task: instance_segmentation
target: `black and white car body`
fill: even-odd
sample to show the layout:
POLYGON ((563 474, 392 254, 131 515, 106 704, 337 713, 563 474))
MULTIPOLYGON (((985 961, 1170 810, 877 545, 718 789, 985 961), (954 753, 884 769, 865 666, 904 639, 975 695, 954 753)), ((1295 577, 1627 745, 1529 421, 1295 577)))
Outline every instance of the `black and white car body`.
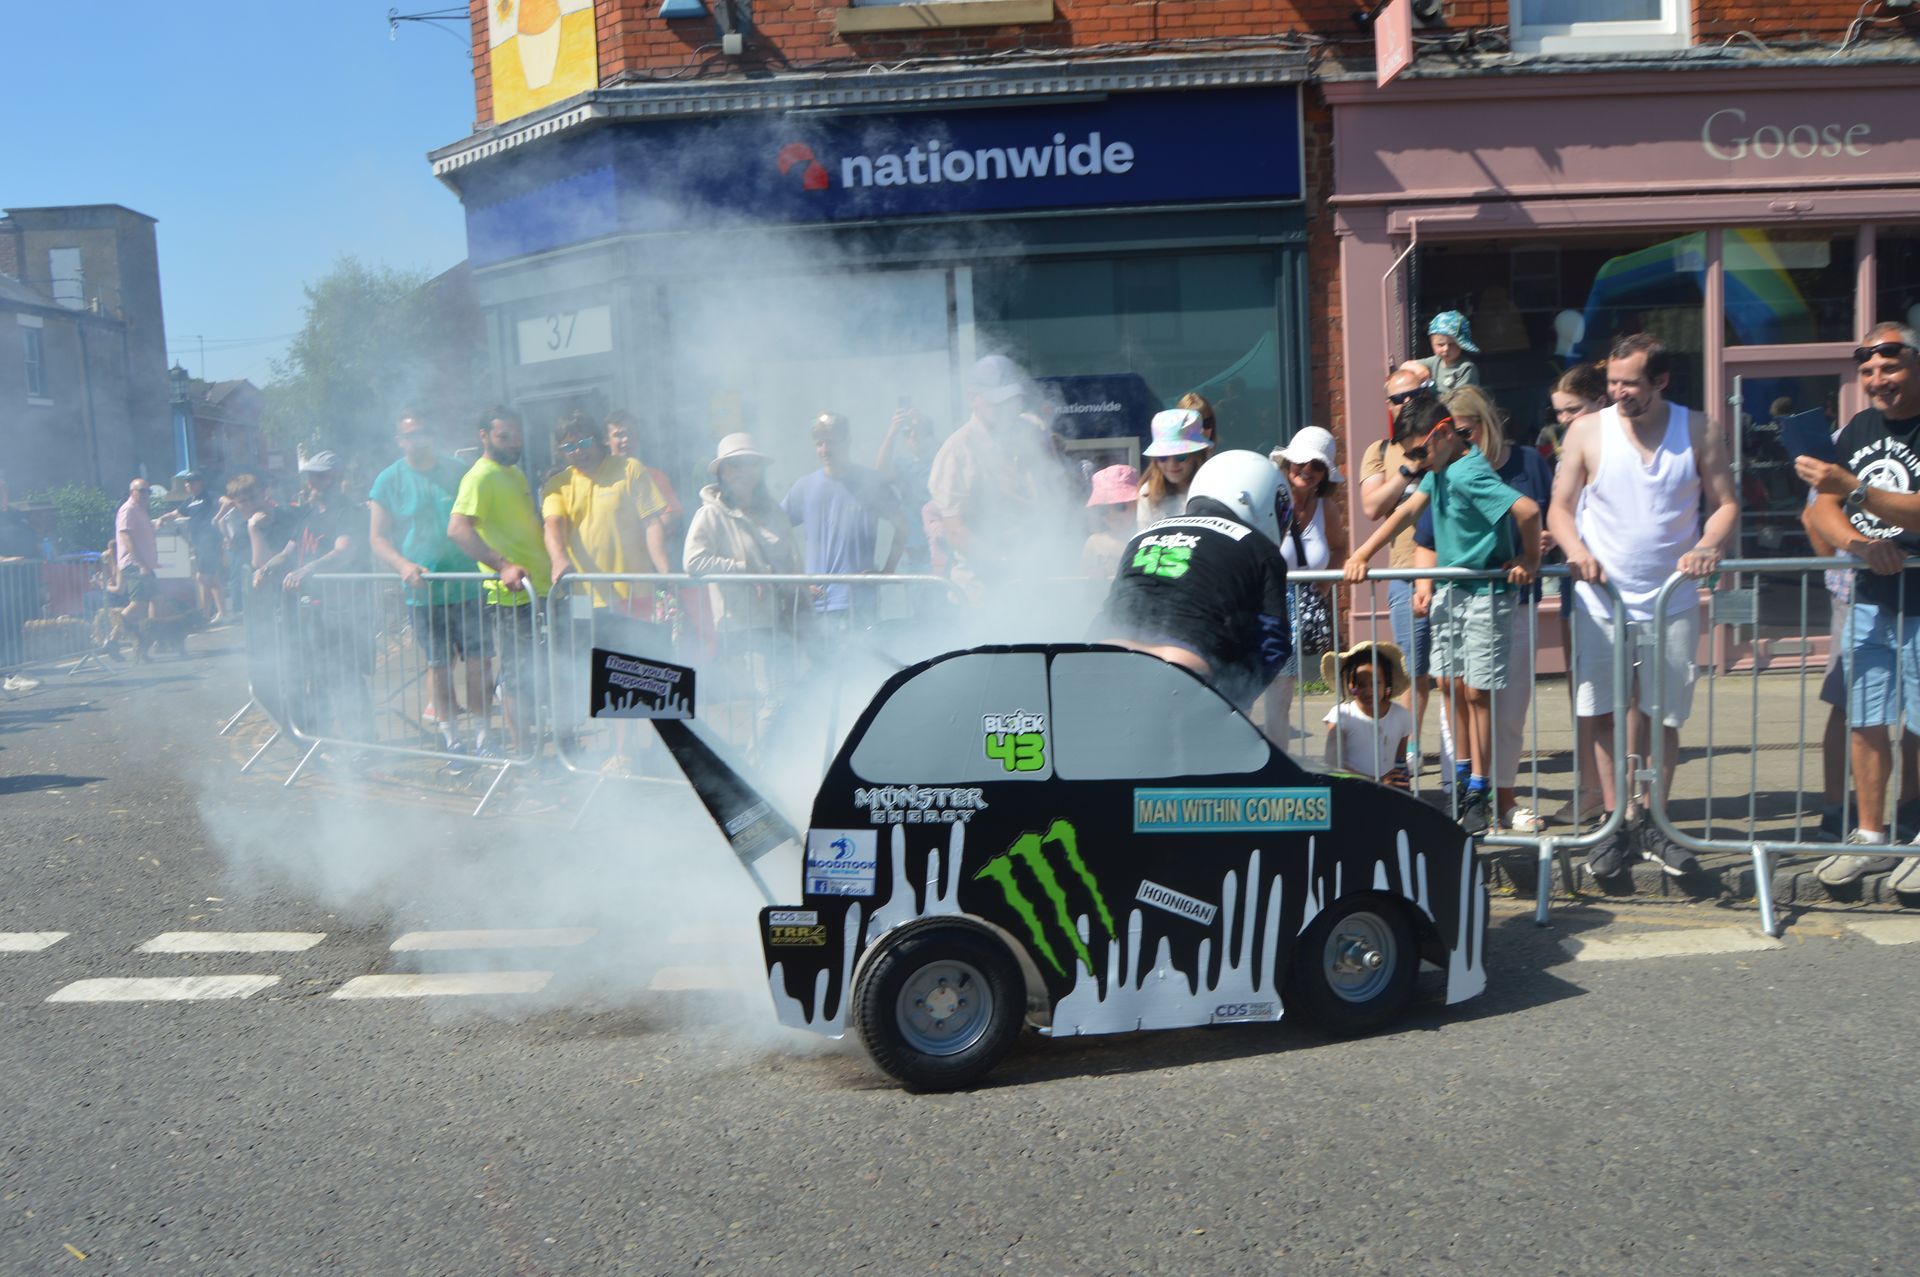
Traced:
MULTIPOLYGON (((798 897, 761 911, 760 926, 773 1004, 782 1023, 837 1038, 855 1026, 879 1066, 915 1087, 965 1086, 994 1065, 1027 1023, 1054 1037, 1272 1020, 1301 1011, 1336 1032, 1368 1032, 1404 1011, 1421 958, 1443 970, 1448 1004, 1482 993, 1487 894, 1471 836, 1427 803, 1364 779, 1309 772, 1272 744, 1226 700, 1187 670, 1134 651, 1088 644, 989 647, 947 654, 896 673, 874 697, 831 764, 810 811, 798 897)), ((738 778, 737 793, 703 796, 748 862, 786 829, 738 778)))

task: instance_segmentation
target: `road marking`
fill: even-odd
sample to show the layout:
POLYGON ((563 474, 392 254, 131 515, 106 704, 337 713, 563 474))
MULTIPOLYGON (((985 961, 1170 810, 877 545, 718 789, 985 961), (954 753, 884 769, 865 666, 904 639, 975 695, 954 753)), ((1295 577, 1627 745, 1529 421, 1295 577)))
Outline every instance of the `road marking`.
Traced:
POLYGON ((0 932, 0 953, 13 952, 33 952, 45 950, 71 934, 63 931, 46 931, 42 932, 0 932))
POLYGON ((154 1002, 246 998, 279 982, 279 976, 257 975, 207 976, 146 978, 98 978, 76 981, 49 995, 47 1002, 154 1002))
POLYGON ((1606 961, 1764 951, 1783 948, 1782 942, 1753 930, 1739 927, 1715 927, 1625 934, 1602 938, 1565 938, 1560 942, 1575 961, 1606 961))
POLYGON ((488 973, 444 973, 368 975, 352 979, 331 995, 335 999, 358 999, 519 994, 535 993, 543 989, 553 974, 547 971, 509 971, 488 973))
POLYGON ((275 932, 184 931, 163 933, 140 945, 135 951, 142 953, 233 953, 300 952, 310 949, 322 941, 327 933, 275 932))
POLYGON ((705 966, 677 966, 661 968, 647 985, 650 991, 735 990, 742 988, 726 968, 705 966))
POLYGON ((1920 942, 1920 918, 1911 917, 1853 918, 1842 924, 1849 930, 1876 944, 1883 945, 1896 945, 1920 942))
POLYGON ((597 935, 597 928, 572 928, 423 931, 406 933, 392 943, 390 951, 413 951, 551 948, 577 946, 597 935))

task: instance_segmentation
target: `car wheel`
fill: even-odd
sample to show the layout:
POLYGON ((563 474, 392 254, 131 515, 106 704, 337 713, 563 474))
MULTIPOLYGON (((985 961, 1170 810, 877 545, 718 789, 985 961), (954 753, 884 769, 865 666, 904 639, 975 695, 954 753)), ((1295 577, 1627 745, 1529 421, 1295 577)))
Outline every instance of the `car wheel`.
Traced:
POLYGON ((1288 1003, 1325 1031, 1339 1035, 1356 1035, 1373 1031, 1399 1018, 1409 1002, 1420 958, 1404 911, 1391 901, 1369 897, 1334 904, 1315 919, 1298 945, 1289 978, 1288 1003))
POLYGON ((871 1058, 883 1071, 918 1090, 950 1090, 973 1084, 1003 1058, 1017 1038, 1025 1019, 1026 987, 1016 962, 1001 941, 971 927, 943 925, 913 931, 875 956, 862 973, 854 996, 854 1020, 871 1058))

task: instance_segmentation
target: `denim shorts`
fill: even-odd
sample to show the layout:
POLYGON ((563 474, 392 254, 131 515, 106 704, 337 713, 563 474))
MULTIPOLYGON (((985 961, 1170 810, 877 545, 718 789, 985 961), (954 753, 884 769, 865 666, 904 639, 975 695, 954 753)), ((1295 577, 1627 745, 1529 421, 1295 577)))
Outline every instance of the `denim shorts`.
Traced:
POLYGON ((1476 593, 1444 581, 1437 586, 1432 610, 1431 627, 1438 660, 1433 672, 1437 677, 1461 679, 1469 687, 1479 690, 1506 690, 1511 675, 1512 615, 1519 604, 1519 595, 1503 590, 1476 593))
POLYGON ((1902 617, 1892 609, 1856 598, 1849 611, 1845 648, 1848 654, 1849 714, 1853 727, 1886 727, 1903 718, 1909 730, 1920 729, 1920 617, 1902 617))
POLYGON ((1431 675, 1431 641, 1430 618, 1414 616, 1412 601, 1413 581, 1393 580, 1388 583, 1390 619, 1394 640, 1407 660, 1409 676, 1416 677, 1431 675))

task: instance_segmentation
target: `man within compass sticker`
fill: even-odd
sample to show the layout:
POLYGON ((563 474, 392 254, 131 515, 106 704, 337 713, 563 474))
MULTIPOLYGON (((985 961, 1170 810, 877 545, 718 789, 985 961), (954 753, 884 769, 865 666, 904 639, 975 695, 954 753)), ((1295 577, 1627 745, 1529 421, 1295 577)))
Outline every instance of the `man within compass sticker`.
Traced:
MULTIPOLYGON (((1884 816, 1891 761, 1890 727, 1903 715, 1910 730, 1920 724, 1920 570, 1902 570, 1909 556, 1920 551, 1920 336, 1903 324, 1882 322, 1870 329, 1854 353, 1862 392, 1869 405, 1847 423, 1835 440, 1838 463, 1798 456, 1795 471, 1815 492, 1804 516, 1809 530, 1842 552, 1864 561, 1868 571, 1855 573, 1854 599, 1841 641, 1847 656, 1848 713, 1859 826, 1847 837, 1849 843, 1882 844, 1891 839, 1884 816)), ((1841 853, 1822 862, 1815 874, 1829 889, 1851 887, 1868 874, 1897 869, 1890 884, 1896 892, 1920 892, 1920 860, 1841 853)))

